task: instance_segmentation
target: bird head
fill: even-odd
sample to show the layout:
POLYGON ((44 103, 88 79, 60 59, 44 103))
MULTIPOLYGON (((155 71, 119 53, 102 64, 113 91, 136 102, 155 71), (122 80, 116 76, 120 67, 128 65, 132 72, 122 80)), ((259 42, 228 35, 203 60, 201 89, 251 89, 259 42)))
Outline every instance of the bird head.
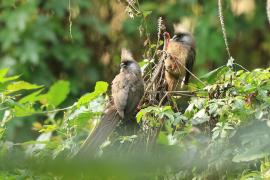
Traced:
POLYGON ((124 72, 133 73, 137 75, 141 75, 141 69, 139 65, 134 59, 131 54, 130 51, 126 50, 127 49, 122 49, 121 59, 120 70, 122 72, 124 72))
POLYGON ((163 35, 164 39, 164 43, 163 50, 167 50, 167 48, 169 44, 170 38, 170 34, 168 32, 164 32, 163 35))
POLYGON ((181 33, 177 33, 172 37, 172 41, 174 41, 179 42, 185 45, 191 46, 191 47, 195 48, 195 41, 193 37, 190 33, 184 32, 179 32, 181 33))

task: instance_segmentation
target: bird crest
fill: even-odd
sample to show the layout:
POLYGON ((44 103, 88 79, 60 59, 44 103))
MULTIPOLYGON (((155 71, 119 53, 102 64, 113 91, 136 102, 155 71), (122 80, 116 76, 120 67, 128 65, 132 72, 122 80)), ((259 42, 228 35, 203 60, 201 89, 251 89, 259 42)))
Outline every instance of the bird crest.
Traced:
POLYGON ((180 22, 173 25, 175 34, 180 33, 192 33, 194 29, 195 24, 194 19, 188 17, 184 17, 180 22))
POLYGON ((131 52, 127 49, 126 48, 122 48, 121 55, 121 61, 128 60, 133 60, 134 62, 134 59, 131 52))

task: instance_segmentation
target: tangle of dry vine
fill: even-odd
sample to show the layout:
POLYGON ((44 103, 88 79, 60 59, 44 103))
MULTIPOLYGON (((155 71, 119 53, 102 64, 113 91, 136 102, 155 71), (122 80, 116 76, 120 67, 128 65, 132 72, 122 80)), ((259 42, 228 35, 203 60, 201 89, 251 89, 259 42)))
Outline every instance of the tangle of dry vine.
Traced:
POLYGON ((218 5, 219 17, 220 21, 223 34, 223 36, 226 48, 229 58, 231 58, 231 55, 228 43, 227 37, 226 30, 224 22, 224 19, 222 7, 222 0, 218 0, 218 5))

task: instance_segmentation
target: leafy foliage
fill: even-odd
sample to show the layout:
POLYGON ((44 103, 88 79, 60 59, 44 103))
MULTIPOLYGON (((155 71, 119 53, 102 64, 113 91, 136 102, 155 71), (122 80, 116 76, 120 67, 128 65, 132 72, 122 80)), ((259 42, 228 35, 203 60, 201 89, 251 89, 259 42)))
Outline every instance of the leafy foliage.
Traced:
MULTIPOLYGON (((202 89, 196 89, 196 84, 191 85, 196 93, 191 99, 185 112, 176 112, 169 106, 160 107, 150 106, 143 109, 137 113, 137 122, 152 127, 162 127, 157 140, 158 145, 169 151, 172 147, 180 152, 182 165, 177 171, 173 170, 173 164, 164 172, 184 179, 191 177, 203 178, 218 177, 225 177, 221 172, 226 171, 228 176, 237 178, 256 177, 268 177, 269 165, 269 124, 270 101, 269 97, 270 85, 270 68, 266 69, 259 69, 249 72, 241 70, 234 72, 230 70, 217 73, 218 69, 208 74, 215 82, 204 80, 208 85, 202 89), (261 164, 259 168, 248 169, 253 164, 261 164), (188 164, 185 158, 191 158, 188 164), (192 173, 188 168, 193 168, 192 173)), ((47 93, 43 93, 44 89, 37 85, 15 79, 1 83, 2 102, 1 107, 2 116, 0 132, 1 142, 1 157, 5 157, 11 151, 23 150, 30 156, 55 158, 63 156, 70 157, 77 152, 82 141, 100 118, 105 104, 104 94, 109 86, 106 82, 97 82, 96 86, 94 91, 83 96, 71 106, 63 109, 54 109, 65 100, 69 91, 69 83, 65 81, 58 81, 50 87, 47 93), (37 113, 47 118, 42 122, 37 121, 33 122, 33 129, 39 133, 37 140, 31 140, 20 143, 14 143, 5 140, 7 128, 12 121, 21 116, 35 116, 37 113), (16 91, 9 92, 12 85, 21 83, 21 87, 15 86, 16 91), (23 94, 15 95, 23 90, 23 94)), ((106 151, 113 147, 118 142, 122 144, 134 144, 139 135, 134 134, 130 136, 119 136, 110 144, 103 147, 106 151)), ((2 172, 4 176, 31 177, 39 177, 28 171, 26 175, 14 173, 8 170, 2 172)), ((49 178, 49 174, 43 173, 39 175, 49 178)), ((202 88, 199 82, 197 88, 202 88)), ((3 75, 3 78, 10 78, 3 75)))

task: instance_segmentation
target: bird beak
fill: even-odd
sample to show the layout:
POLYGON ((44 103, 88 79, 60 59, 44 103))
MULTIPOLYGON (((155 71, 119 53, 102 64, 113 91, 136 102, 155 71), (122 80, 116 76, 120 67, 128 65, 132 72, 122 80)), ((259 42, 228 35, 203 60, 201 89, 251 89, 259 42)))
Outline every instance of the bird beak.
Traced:
POLYGON ((121 68, 125 68, 126 66, 126 64, 122 62, 120 65, 121 68))

